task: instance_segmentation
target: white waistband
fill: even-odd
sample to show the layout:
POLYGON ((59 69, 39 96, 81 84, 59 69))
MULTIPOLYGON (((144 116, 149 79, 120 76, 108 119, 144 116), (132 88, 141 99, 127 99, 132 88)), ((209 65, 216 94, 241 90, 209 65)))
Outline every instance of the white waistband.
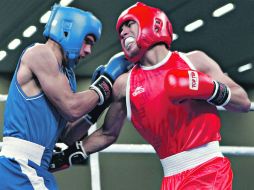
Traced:
POLYGON ((30 160, 39 165, 41 164, 41 160, 45 149, 46 148, 42 146, 25 140, 13 137, 3 137, 3 141, 2 148, 0 155, 2 155, 9 158, 12 158, 24 160, 30 160))
POLYGON ((174 175, 182 172, 186 170, 191 169, 213 158, 218 157, 223 157, 219 146, 219 142, 218 141, 214 141, 204 145, 185 151, 176 154, 160 160, 163 168, 164 174, 165 177, 174 175))

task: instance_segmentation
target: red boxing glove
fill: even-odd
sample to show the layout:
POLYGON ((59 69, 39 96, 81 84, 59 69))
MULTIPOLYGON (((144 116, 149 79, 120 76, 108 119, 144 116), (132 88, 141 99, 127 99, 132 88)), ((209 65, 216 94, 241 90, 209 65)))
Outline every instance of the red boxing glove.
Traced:
POLYGON ((229 89, 226 85, 213 80, 205 74, 197 71, 191 70, 182 70, 176 69, 178 70, 172 70, 167 73, 165 80, 165 88, 168 93, 168 97, 175 102, 180 102, 186 99, 200 99, 207 100, 209 103, 220 106, 223 106, 227 104, 230 98, 230 94, 231 94, 229 89))

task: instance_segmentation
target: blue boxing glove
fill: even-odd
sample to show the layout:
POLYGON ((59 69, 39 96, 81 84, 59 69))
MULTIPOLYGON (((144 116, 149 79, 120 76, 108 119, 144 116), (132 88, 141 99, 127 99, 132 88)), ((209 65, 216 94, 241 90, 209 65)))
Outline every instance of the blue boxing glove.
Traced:
POLYGON ((128 71, 133 65, 132 63, 128 62, 126 58, 125 57, 123 52, 121 52, 116 54, 110 59, 106 65, 102 65, 97 68, 94 73, 92 79, 93 83, 91 84, 90 89, 95 90, 99 96, 100 97, 100 101, 97 105, 102 105, 106 101, 110 99, 111 97, 112 91, 112 87, 115 80, 122 74, 128 71))
POLYGON ((105 68, 105 66, 103 65, 101 65, 97 67, 92 76, 91 80, 91 84, 93 84, 100 76, 100 74, 101 76, 105 68))
POLYGON ((130 68, 134 65, 128 61, 127 60, 125 57, 123 52, 118 52, 120 53, 115 54, 104 67, 104 70, 102 70, 102 75, 108 76, 113 82, 122 74, 130 70, 130 68))

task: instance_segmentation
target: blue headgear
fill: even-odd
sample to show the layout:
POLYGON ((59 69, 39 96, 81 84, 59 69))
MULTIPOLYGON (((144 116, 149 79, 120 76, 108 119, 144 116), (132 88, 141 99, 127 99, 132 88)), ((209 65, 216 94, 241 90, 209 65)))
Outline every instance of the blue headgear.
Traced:
POLYGON ((50 17, 45 27, 43 34, 46 38, 50 38, 60 44, 64 52, 64 53, 68 60, 67 67, 73 68, 76 64, 82 44, 86 36, 90 34, 94 36, 96 41, 101 37, 102 24, 92 13, 75 8, 71 7, 63 7, 59 5, 54 5, 52 8, 50 17))

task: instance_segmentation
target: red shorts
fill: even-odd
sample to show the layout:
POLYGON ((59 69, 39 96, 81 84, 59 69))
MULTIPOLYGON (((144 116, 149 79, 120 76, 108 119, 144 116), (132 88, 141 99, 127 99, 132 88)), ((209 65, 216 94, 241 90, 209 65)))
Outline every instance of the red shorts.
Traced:
POLYGON ((163 178, 162 183, 161 190, 232 190, 233 175, 230 162, 227 158, 223 157, 216 157, 194 168, 185 171, 178 174, 166 177, 163 178))

